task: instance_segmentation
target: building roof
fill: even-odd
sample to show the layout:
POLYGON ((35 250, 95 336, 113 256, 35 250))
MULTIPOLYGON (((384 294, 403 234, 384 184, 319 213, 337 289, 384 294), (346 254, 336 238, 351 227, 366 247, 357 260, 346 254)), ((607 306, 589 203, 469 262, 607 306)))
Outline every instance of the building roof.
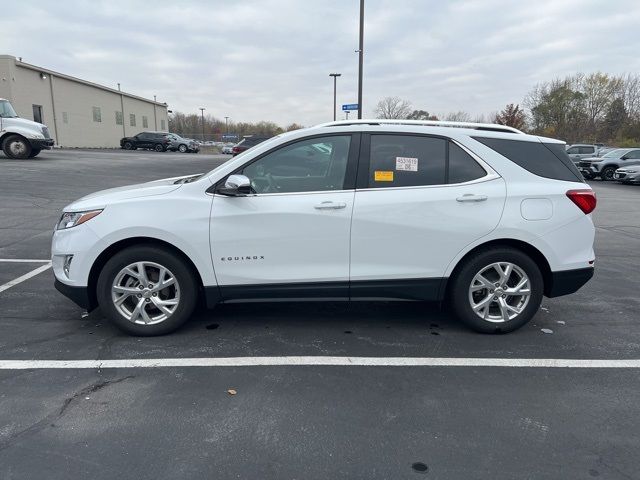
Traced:
POLYGON ((86 85, 92 87, 118 94, 135 99, 155 104, 159 106, 166 107, 168 103, 164 102, 160 102, 156 101, 115 89, 99 84, 61 73, 42 67, 30 64, 20 60, 12 55, 0 55, 0 59, 12 59, 16 65, 25 68, 50 75, 86 85))

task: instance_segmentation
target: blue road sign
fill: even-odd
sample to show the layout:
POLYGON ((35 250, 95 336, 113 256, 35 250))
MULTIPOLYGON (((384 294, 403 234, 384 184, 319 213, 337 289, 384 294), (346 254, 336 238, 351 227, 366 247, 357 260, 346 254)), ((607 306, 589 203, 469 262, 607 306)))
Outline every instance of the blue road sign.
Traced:
POLYGON ((342 106, 342 110, 344 111, 357 110, 359 109, 359 105, 357 104, 343 104, 342 106))

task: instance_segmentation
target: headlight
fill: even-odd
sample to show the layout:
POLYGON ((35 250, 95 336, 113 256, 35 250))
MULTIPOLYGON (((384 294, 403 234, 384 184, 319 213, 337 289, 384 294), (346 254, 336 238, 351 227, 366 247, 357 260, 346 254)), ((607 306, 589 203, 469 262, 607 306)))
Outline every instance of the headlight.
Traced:
POLYGON ((86 222, 91 219, 100 214, 104 210, 91 210, 93 211, 77 212, 64 212, 61 217, 56 227, 56 230, 68 229, 86 222))

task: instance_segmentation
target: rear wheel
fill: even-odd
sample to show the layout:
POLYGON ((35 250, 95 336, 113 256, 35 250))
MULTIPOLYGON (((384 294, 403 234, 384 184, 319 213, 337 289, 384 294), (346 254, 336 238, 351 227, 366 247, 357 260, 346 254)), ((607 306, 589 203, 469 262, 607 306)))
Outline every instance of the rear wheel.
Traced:
POLYGON ((614 173, 617 168, 612 166, 608 166, 610 167, 605 167, 602 171, 600 177, 601 175, 602 180, 604 180, 608 181, 613 180, 614 173))
POLYGON ((165 146, 164 148, 161 144, 157 144, 154 149, 155 149, 156 152, 160 152, 165 151, 165 146))
POLYGON ((28 141, 23 137, 19 135, 10 135, 4 142, 2 147, 4 152, 7 157, 15 159, 24 159, 29 158, 32 148, 28 141))
POLYGON ((534 261, 521 251, 506 247, 492 249, 478 254, 468 259, 455 276, 452 284, 451 297, 454 312, 461 321, 474 330, 484 333, 504 333, 514 331, 527 323, 538 310, 543 296, 544 284, 542 274, 534 261))
POLYGON ((151 336, 166 334, 175 330, 188 320, 196 304, 198 286, 193 273, 181 258, 169 251, 155 246, 138 246, 125 249, 113 256, 104 266, 98 279, 96 293, 101 310, 118 328, 132 335, 151 336))

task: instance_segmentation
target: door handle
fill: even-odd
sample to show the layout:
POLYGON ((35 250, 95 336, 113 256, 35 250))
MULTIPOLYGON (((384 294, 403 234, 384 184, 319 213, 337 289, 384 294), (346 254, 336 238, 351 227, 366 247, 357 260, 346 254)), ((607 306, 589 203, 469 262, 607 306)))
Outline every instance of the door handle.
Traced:
POLYGON ((314 206, 315 209, 322 210, 333 210, 342 209, 346 207, 346 203, 342 202, 336 203, 338 202, 327 201, 325 201, 321 203, 314 206))
POLYGON ((485 195, 464 194, 466 195, 464 195, 455 199, 459 202, 480 202, 485 201, 489 198, 485 195))

